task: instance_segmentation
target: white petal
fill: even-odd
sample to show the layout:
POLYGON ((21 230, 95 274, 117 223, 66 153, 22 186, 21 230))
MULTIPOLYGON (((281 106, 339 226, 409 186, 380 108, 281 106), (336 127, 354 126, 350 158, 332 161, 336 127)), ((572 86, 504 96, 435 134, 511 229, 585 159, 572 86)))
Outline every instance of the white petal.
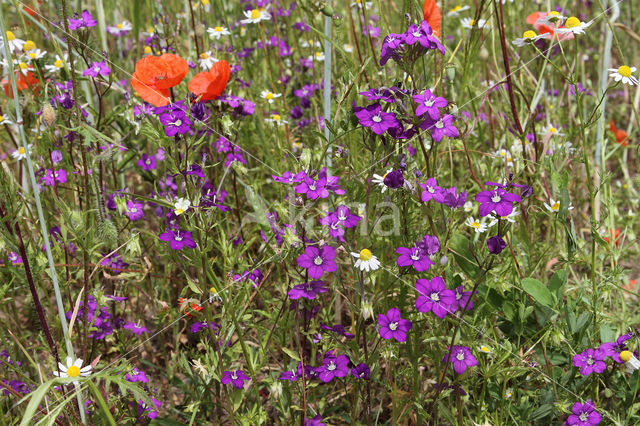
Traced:
POLYGON ((82 366, 83 362, 83 360, 79 358, 77 359, 76 360, 73 365, 79 368, 82 366))
POLYGON ((359 259, 360 256, 359 253, 353 252, 351 252, 351 255, 354 257, 359 259))
POLYGON ((67 368, 72 366, 73 364, 73 359, 71 357, 67 356, 66 361, 66 366, 67 368))

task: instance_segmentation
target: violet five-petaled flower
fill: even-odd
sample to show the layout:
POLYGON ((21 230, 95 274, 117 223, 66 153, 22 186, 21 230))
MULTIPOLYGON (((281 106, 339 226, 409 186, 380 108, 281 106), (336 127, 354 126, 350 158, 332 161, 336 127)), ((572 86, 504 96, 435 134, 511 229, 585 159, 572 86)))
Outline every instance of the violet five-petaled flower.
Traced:
POLYGON ((324 286, 324 281, 315 281, 311 281, 303 284, 295 285, 288 293, 289 298, 293 300, 304 298, 310 300, 312 300, 316 298, 318 294, 325 293, 329 290, 324 286))
POLYGON ((317 368, 318 378, 325 383, 330 382, 335 377, 345 377, 349 372, 349 358, 345 355, 341 355, 337 357, 331 355, 325 357, 321 366, 317 368))
POLYGON ((454 313, 457 309, 457 305, 455 293, 453 290, 446 289, 445 283, 441 277, 433 277, 430 281, 426 279, 417 279, 415 287, 419 294, 416 300, 416 309, 420 312, 427 312, 431 311, 435 315, 440 318, 444 318, 449 313, 454 313))
POLYGON ((624 351, 628 349, 626 342, 633 337, 633 332, 629 332, 617 338, 616 342, 606 342, 601 344, 599 348, 600 350, 604 351, 605 355, 611 357, 615 362, 619 364, 623 364, 624 362, 620 357, 620 352, 624 351))
POLYGON ((440 112, 439 108, 443 108, 447 106, 448 102, 445 98, 434 95, 430 90, 426 89, 422 94, 413 95, 412 99, 418 104, 415 112, 417 116, 422 116, 426 114, 433 120, 438 120, 440 116, 440 112))
POLYGON ((355 114, 362 126, 370 128, 375 134, 380 135, 392 127, 398 127, 399 125, 394 113, 382 111, 381 105, 376 103, 368 106, 365 108, 358 108, 355 114))
POLYGON ((480 203, 479 214, 481 217, 485 217, 493 211, 495 211, 497 215, 502 217, 507 216, 513 212, 513 203, 521 202, 521 198, 516 194, 510 193, 500 187, 494 190, 488 190, 482 191, 475 196, 475 200, 480 203))
POLYGON ((298 266, 307 269, 309 277, 313 279, 320 279, 325 272, 334 272, 337 270, 337 266, 334 260, 336 256, 335 248, 325 245, 319 248, 315 246, 307 246, 304 253, 297 257, 297 262, 298 266))
POLYGON ((418 247, 406 248, 408 247, 398 247, 395 252, 400 255, 397 259, 398 266, 412 266, 416 271, 421 272, 427 271, 434 263, 422 249, 418 247))
POLYGON ((104 77, 108 76, 111 70, 106 64, 104 60, 99 62, 93 62, 90 67, 83 71, 83 76, 88 76, 94 78, 98 77, 99 74, 104 77))
MULTIPOLYGON (((468 368, 479 364, 476 359, 471 353, 470 349, 465 346, 453 346, 449 357, 448 361, 453 367, 454 371, 458 374, 463 374, 468 368)), ((443 359, 443 362, 447 363, 447 354, 446 353, 443 359)))
POLYGON ((574 366, 579 368, 582 375, 587 376, 593 373, 602 373, 606 368, 605 358, 607 356, 604 350, 589 348, 579 354, 577 354, 571 359, 574 366))
POLYGON ((445 114, 444 116, 438 119, 433 119, 429 116, 426 117, 424 121, 420 124, 420 128, 424 130, 429 130, 434 141, 439 143, 445 135, 451 138, 455 138, 459 136, 459 131, 453 124, 453 116, 449 114, 445 114))
POLYGON ((600 423, 602 419, 601 415, 595 410, 595 406, 590 398, 583 404, 576 402, 572 407, 572 414, 567 419, 565 423, 566 425, 587 426, 596 425, 600 423))
POLYGON ((377 319, 380 327, 379 331, 380 335, 383 339, 394 339, 399 342, 405 342, 407 337, 406 333, 413 327, 411 321, 401 318, 401 312, 396 308, 390 308, 386 314, 378 314, 377 319))
POLYGON ((171 249, 176 250, 180 250, 185 247, 191 248, 195 248, 196 244, 192 236, 192 232, 176 230, 176 231, 171 230, 167 230, 167 231, 159 235, 159 239, 163 241, 169 242, 171 249))
POLYGON ((235 387, 239 389, 243 387, 244 381, 248 381, 251 379, 241 370, 237 370, 233 371, 225 371, 221 380, 221 384, 231 384, 235 387))

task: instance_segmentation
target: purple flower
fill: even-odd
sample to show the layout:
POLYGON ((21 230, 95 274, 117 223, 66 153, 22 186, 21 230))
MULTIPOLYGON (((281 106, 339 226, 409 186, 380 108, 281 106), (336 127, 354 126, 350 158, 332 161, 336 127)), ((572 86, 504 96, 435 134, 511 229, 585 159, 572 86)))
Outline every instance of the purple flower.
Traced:
POLYGON ((124 326, 123 328, 129 330, 135 334, 137 335, 141 335, 143 333, 148 333, 148 329, 145 327, 132 322, 127 322, 124 326))
POLYGON ((352 340, 355 336, 355 335, 346 331, 345 327, 341 324, 337 324, 333 326, 330 326, 320 323, 321 328, 325 330, 331 331, 342 336, 347 338, 347 340, 352 340))
POLYGON ((453 116, 449 114, 445 114, 441 119, 433 119, 429 116, 420 124, 420 128, 424 130, 430 130, 432 138, 436 142, 440 142, 445 135, 451 138, 455 138, 459 136, 458 129, 453 124, 453 116))
POLYGON ((335 248, 325 245, 319 248, 315 246, 307 246, 304 253, 297 258, 297 265, 307 269, 309 277, 313 279, 320 279, 325 272, 333 272, 337 270, 337 266, 334 260, 336 256, 335 248))
POLYGON ((448 101, 444 98, 435 96, 431 91, 427 89, 423 94, 414 95, 413 99, 418 105, 416 112, 416 116, 421 116, 426 113, 434 121, 439 119, 440 115, 439 108, 443 108, 448 105, 448 101))
POLYGON ((69 30, 75 30, 81 28, 87 28, 96 26, 97 22, 91 15, 87 10, 83 10, 82 14, 80 19, 68 18, 69 23, 68 26, 69 30))
POLYGON ((164 113, 160 115, 160 120, 165 128, 165 134, 170 137, 179 134, 184 134, 190 132, 191 130, 190 126, 192 123, 186 116, 185 112, 180 109, 176 108, 164 113))
POLYGON ((138 160, 137 165, 143 169, 143 170, 147 171, 156 169, 156 157, 152 155, 142 154, 141 158, 138 160))
POLYGON ((303 363, 299 362, 297 368, 297 370, 286 371, 282 372, 278 380, 282 380, 295 381, 302 375, 302 364, 303 363))
POLYGON ((606 364, 604 361, 607 355, 604 350, 590 348, 576 355, 572 358, 573 365, 580 368, 580 372, 583 376, 587 376, 593 373, 602 373, 606 368, 606 364))
POLYGON ((318 414, 312 418, 308 419, 305 420, 305 426, 325 426, 325 423, 322 422, 322 418, 321 414, 318 414))
POLYGON ((197 333, 203 330, 204 329, 209 328, 214 331, 215 331, 219 328, 218 324, 212 322, 210 323, 206 322, 194 322, 191 327, 190 330, 191 333, 197 333))
POLYGON ((126 205, 126 209, 125 214, 131 221, 135 221, 140 219, 145 216, 143 209, 144 205, 133 200, 129 200, 126 205))
POLYGON ((599 349, 605 352, 606 356, 611 357, 616 363, 621 364, 625 363, 620 359, 620 352, 627 350, 629 350, 625 342, 633 337, 633 332, 631 332, 621 336, 614 342, 608 342, 602 343, 599 349))
POLYGON ((387 187, 395 189, 404 186, 404 178, 403 174, 401 170, 395 170, 388 173, 384 176, 383 182, 387 187))
POLYGON ((99 77, 97 75, 101 75, 106 78, 110 73, 110 68, 106 64, 104 60, 100 62, 93 62, 90 67, 83 71, 83 76, 89 76, 93 78, 99 77))
POLYGON ((180 250, 185 247, 191 248, 195 248, 196 244, 192 237, 192 232, 176 230, 177 231, 169 230, 158 236, 160 240, 169 242, 171 249, 176 250, 180 250))
MULTIPOLYGON (((454 371, 458 374, 463 374, 468 368, 473 366, 478 365, 476 358, 472 355, 469 348, 465 346, 453 346, 449 358, 449 363, 453 364, 454 371)), ((443 359, 443 362, 447 362, 447 353, 443 359)))
POLYGON ((438 202, 445 205, 453 209, 456 209, 463 206, 466 201, 467 197, 466 191, 458 194, 457 193, 456 187, 452 187, 446 190, 442 190, 434 199, 438 202))
POLYGON ((313 200, 319 198, 328 198, 329 194, 328 189, 325 187, 327 182, 326 178, 319 178, 318 180, 314 180, 308 176, 304 176, 303 181, 297 185, 295 189, 296 193, 302 194, 306 194, 307 199, 313 200))
POLYGON ((412 266, 416 271, 421 272, 427 271, 434 262, 431 261, 427 255, 421 248, 417 247, 410 248, 402 247, 398 247, 395 252, 400 255, 397 259, 398 266, 412 266))
POLYGON ((454 291, 447 289, 443 280, 441 277, 433 277, 430 281, 426 279, 417 279, 415 287, 419 294, 416 300, 416 307, 419 312, 432 312, 441 319, 445 317, 448 313, 453 313, 456 309, 456 297, 454 291))
POLYGON ((67 172, 63 169, 55 170, 47 169, 43 178, 42 177, 42 182, 47 186, 54 186, 56 182, 59 183, 67 183, 67 172))
POLYGON ((317 368, 318 377, 322 382, 327 383, 331 381, 335 377, 345 377, 349 372, 349 358, 345 355, 341 355, 337 357, 331 355, 325 356, 325 357, 321 366, 317 368))
POLYGON ((360 124, 365 127, 369 127, 375 134, 380 135, 392 127, 398 127, 399 125, 394 113, 384 112, 379 104, 372 104, 365 108, 358 108, 355 114, 358 119, 360 124))
POLYGON ((400 60, 401 47, 404 43, 405 35, 403 34, 388 34, 383 41, 381 51, 380 66, 384 66, 388 61, 388 60, 393 58, 396 62, 400 60))
POLYGON ((508 192, 501 188, 498 188, 490 191, 488 190, 482 191, 475 196, 475 200, 480 203, 479 212, 480 216, 485 217, 493 211, 495 211, 497 215, 502 217, 507 216, 513 212, 513 203, 522 201, 521 200, 520 196, 508 192))
POLYGON ((595 407, 591 399, 588 399, 585 404, 581 404, 577 401, 572 407, 572 412, 573 414, 568 417, 565 424, 569 425, 586 426, 596 425, 600 423, 602 419, 600 414, 596 411, 595 412, 595 407))
POLYGON ((125 378, 127 381, 135 383, 135 382, 148 383, 149 381, 145 373, 142 371, 136 368, 134 368, 131 372, 126 375, 125 378))
POLYGON ((422 249, 427 255, 431 256, 439 251, 440 245, 438 238, 434 236, 426 234, 421 240, 416 243, 416 246, 422 249))
POLYGON ((427 22, 423 20, 419 28, 413 23, 404 34, 404 42, 408 45, 414 45, 417 41, 424 49, 438 49, 442 54, 446 53, 444 47, 437 38, 433 34, 433 30, 427 22))
POLYGON ((383 339, 394 339, 399 342, 405 342, 407 337, 406 334, 412 327, 411 321, 401 318, 401 312, 396 308, 391 308, 386 315, 382 314, 378 314, 377 319, 380 327, 379 331, 380 335, 383 339))
POLYGON ((466 310, 473 310, 473 300, 471 299, 472 291, 464 291, 464 287, 465 286, 461 285, 455 288, 455 294, 457 306, 458 310, 464 310, 466 305, 466 310))
POLYGON ((233 384, 233 386, 239 389, 243 388, 244 381, 248 381, 251 379, 246 376, 242 370, 238 370, 234 371, 225 371, 222 379, 221 380, 221 384, 233 384))
POLYGON ((498 235, 491 237, 487 240, 487 242, 488 248, 490 253, 495 255, 499 254, 503 251, 506 246, 506 243, 502 237, 498 235))
POLYGON ((369 380, 370 376, 370 369, 368 365, 364 363, 359 363, 358 365, 353 368, 352 367, 351 374, 355 377, 359 379, 368 380, 369 380))
POLYGON ((288 293, 289 298, 293 300, 303 298, 310 300, 312 300, 316 298, 318 294, 325 293, 329 290, 324 286, 324 281, 311 281, 306 283, 297 285, 292 288, 288 293))
POLYGON ((421 196, 421 202, 427 202, 432 199, 436 198, 443 190, 441 187, 437 186, 437 182, 435 178, 430 178, 426 180, 425 184, 420 183, 420 185, 423 189, 421 196))

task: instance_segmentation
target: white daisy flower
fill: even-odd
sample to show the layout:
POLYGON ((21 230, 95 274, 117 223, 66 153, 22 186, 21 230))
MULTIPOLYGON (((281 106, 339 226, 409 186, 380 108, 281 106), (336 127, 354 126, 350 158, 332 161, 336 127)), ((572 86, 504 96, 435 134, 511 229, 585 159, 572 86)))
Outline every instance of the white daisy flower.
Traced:
POLYGON ((500 219, 505 220, 506 220, 511 223, 516 223, 516 217, 519 216, 520 212, 516 209, 518 208, 514 208, 510 214, 506 216, 501 216, 500 219))
POLYGON ((316 51, 314 55, 308 57, 309 60, 316 61, 320 61, 320 62, 325 60, 325 56, 324 52, 320 51, 316 51))
POLYGON ((630 67, 625 65, 621 65, 618 69, 607 69, 610 73, 609 77, 613 78, 617 82, 622 81, 623 84, 638 85, 638 79, 631 74, 637 71, 637 67, 630 67))
POLYGON ((590 26, 594 21, 584 22, 581 21, 577 18, 573 16, 567 19, 565 23, 565 28, 555 28, 554 31, 559 34, 565 34, 572 33, 575 35, 584 34, 584 30, 590 26))
POLYGON ((217 62, 219 61, 219 60, 212 56, 213 51, 207 51, 201 53, 198 60, 198 63, 203 69, 210 70, 213 65, 217 62))
POLYGON ((124 35, 131 31, 133 27, 131 23, 127 21, 123 21, 123 22, 117 24, 113 26, 107 26, 107 32, 109 33, 117 36, 124 35))
POLYGON ((567 18, 558 12, 554 10, 549 12, 543 17, 538 19, 537 23, 545 25, 558 24, 562 23, 567 18))
POLYGON ((26 75, 29 71, 33 71, 33 67, 31 66, 27 63, 23 61, 17 63, 17 67, 21 72, 22 74, 26 75))
POLYGON ((273 103, 275 98, 279 98, 283 95, 279 93, 274 93, 270 91, 266 90, 262 90, 264 91, 261 91, 261 96, 264 100, 265 98, 269 104, 273 103))
POLYGON ((394 170, 391 168, 386 171, 384 175, 381 176, 377 174, 373 174, 373 177, 372 182, 377 185, 381 187, 381 192, 384 193, 387 189, 388 188, 384 183, 384 179, 387 175, 389 173, 394 170))
POLYGON ((564 134, 560 132, 559 132, 558 128, 553 125, 554 124, 550 124, 543 129, 543 133, 544 135, 557 136, 564 136, 564 134))
POLYGON ((350 44, 346 43, 342 45, 344 51, 348 53, 352 53, 353 51, 353 46, 350 44))
POLYGON ((0 125, 9 124, 13 124, 13 123, 7 116, 1 115, 0 116, 0 125))
POLYGON ((301 44, 301 47, 320 47, 321 45, 321 43, 312 39, 308 39, 310 40, 303 40, 301 44))
POLYGON ((364 7, 366 9, 372 8, 371 7, 373 2, 360 0, 355 0, 355 1, 351 3, 351 7, 357 7, 361 9, 364 7))
POLYGON ((508 390, 507 388, 505 395, 505 399, 509 399, 513 396, 513 392, 511 388, 509 388, 508 390))
POLYGON ((26 158, 28 152, 32 151, 31 150, 32 145, 28 143, 27 148, 25 151, 25 147, 20 147, 16 150, 11 153, 12 157, 17 160, 20 161, 26 158))
POLYGON ((201 0, 202 7, 203 7, 206 12, 209 12, 211 8, 210 4, 210 0, 201 0))
MULTIPOLYGON (((92 370, 92 366, 88 365, 82 368, 83 360, 79 358, 74 361, 71 357, 66 357, 66 366, 59 362, 58 364, 59 370, 52 373, 57 377, 65 378, 70 377, 85 377, 90 375, 92 370)), ((72 382, 77 384, 77 381, 72 382)))
MULTIPOLYGON (((13 52, 17 50, 22 50, 26 42, 23 40, 16 37, 12 31, 6 31, 6 38, 11 52, 13 52)), ((0 37, 0 45, 4 47, 4 41, 3 37, 0 37)))
POLYGON ((352 256, 358 259, 354 266, 362 271, 370 272, 379 269, 381 264, 375 255, 372 254, 370 250, 366 249, 362 249, 359 253, 351 252, 352 256))
POLYGON ((271 14, 264 9, 253 9, 251 10, 247 10, 243 12, 247 19, 241 20, 241 23, 245 24, 252 23, 257 23, 261 21, 271 19, 271 14))
POLYGON ((280 114, 274 113, 270 115, 270 118, 265 119, 265 121, 279 125, 286 124, 288 123, 288 121, 283 119, 280 114))
POLYGON ((454 7, 447 12, 447 16, 457 16, 461 13, 460 12, 470 9, 470 6, 462 6, 458 5, 454 7))
POLYGON ((174 212, 176 215, 180 215, 187 211, 190 207, 191 203, 190 201, 184 198, 178 198, 174 203, 174 212))
POLYGON ((469 29, 476 28, 476 27, 481 29, 484 28, 489 28, 490 26, 485 19, 478 19, 477 23, 474 19, 471 18, 463 18, 461 21, 461 26, 464 28, 469 29))
POLYGON ((631 373, 636 370, 640 369, 640 360, 637 359, 631 351, 622 351, 621 353, 620 351, 620 356, 621 360, 625 362, 627 369, 628 372, 631 373))
POLYGON ((471 212, 473 209, 473 203, 470 201, 466 201, 463 206, 464 211, 467 213, 471 212))
POLYGON ((51 65, 45 65, 45 69, 50 72, 55 72, 60 70, 64 68, 69 65, 67 59, 68 57, 66 53, 63 60, 59 55, 56 55, 56 59, 54 63, 51 65))
MULTIPOLYGON (((560 211, 560 208, 561 204, 560 200, 555 200, 551 198, 550 197, 549 203, 544 203, 545 208, 551 212, 556 213, 560 211)), ((568 208, 566 209, 571 211, 574 207, 570 203, 568 208)))
POLYGON ((25 57, 30 61, 40 59, 46 56, 47 52, 37 48, 30 50, 25 54, 25 57))
POLYGON ((541 38, 545 38, 545 35, 536 35, 535 31, 529 30, 524 32, 522 38, 517 38, 511 42, 518 47, 522 47, 528 44, 530 44, 541 38))
POLYGON ((211 37, 215 39, 220 39, 221 36, 226 35, 230 35, 230 31, 225 27, 219 26, 215 26, 217 27, 208 28, 207 31, 210 36, 211 37))
POLYGON ((486 345, 482 345, 478 347, 478 351, 485 354, 489 354, 493 353, 493 349, 490 347, 486 345))
POLYGON ((487 225, 481 221, 476 219, 472 217, 468 217, 465 222, 465 225, 474 228, 476 233, 482 233, 486 231, 487 229, 487 225))

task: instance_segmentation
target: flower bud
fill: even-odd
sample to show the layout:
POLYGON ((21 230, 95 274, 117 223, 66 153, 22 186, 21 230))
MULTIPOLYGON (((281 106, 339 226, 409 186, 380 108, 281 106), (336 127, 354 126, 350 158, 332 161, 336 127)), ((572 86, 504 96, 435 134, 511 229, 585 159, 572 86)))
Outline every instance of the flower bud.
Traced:
POLYGON ((480 51, 479 54, 479 58, 483 61, 485 61, 489 59, 489 51, 483 46, 480 51))
POLYGON ((371 302, 365 301, 367 302, 363 302, 362 307, 361 313, 364 319, 367 320, 372 317, 373 317, 373 306, 371 302))
POLYGON ((448 257, 445 255, 443 255, 440 259, 440 263, 443 267, 444 266, 448 263, 448 257))
POLYGON ((51 105, 47 103, 43 108, 42 111, 42 117, 47 126, 51 126, 55 121, 56 117, 56 111, 51 105))
POLYGON ((282 384, 280 381, 276 381, 271 385, 270 390, 271 395, 275 398, 279 398, 282 394, 283 389, 282 384))

